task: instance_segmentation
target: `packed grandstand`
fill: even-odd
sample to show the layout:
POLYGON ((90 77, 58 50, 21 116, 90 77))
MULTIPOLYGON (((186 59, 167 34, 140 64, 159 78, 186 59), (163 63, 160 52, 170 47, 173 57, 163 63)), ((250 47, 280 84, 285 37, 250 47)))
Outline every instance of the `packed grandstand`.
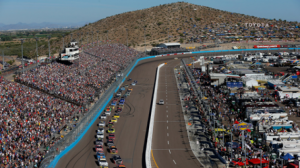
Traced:
POLYGON ((9 81, 1 77, 0 80, 0 91, 1 97, 0 102, 0 124, 0 143, 1 147, 0 151, 1 167, 9 166, 12 167, 17 167, 29 165, 39 166, 45 155, 53 145, 63 137, 63 132, 66 132, 76 126, 76 123, 80 120, 80 116, 84 115, 90 109, 86 105, 96 101, 104 90, 108 88, 110 84, 114 82, 117 73, 128 66, 132 62, 134 58, 142 56, 140 52, 121 44, 107 44, 87 49, 84 53, 80 53, 80 60, 76 63, 69 65, 54 62, 47 64, 26 72, 15 77, 15 82, 9 81))

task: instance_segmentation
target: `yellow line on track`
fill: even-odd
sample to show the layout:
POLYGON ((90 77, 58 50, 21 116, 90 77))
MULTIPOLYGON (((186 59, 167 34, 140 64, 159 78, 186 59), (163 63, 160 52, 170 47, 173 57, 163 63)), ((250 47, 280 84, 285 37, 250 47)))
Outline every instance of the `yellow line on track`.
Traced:
POLYGON ((151 151, 152 158, 157 168, 159 168, 154 158, 152 150, 151 151))

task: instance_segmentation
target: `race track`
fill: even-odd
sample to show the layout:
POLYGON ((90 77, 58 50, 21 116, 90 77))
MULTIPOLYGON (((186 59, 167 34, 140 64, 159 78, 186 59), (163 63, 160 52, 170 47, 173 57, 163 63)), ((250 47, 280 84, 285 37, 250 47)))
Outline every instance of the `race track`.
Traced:
MULTIPOLYGON (((145 167, 145 151, 148 127, 148 123, 151 107, 156 70, 157 66, 161 63, 165 62, 169 62, 166 67, 163 67, 161 72, 165 77, 161 76, 162 82, 167 78, 168 88, 162 87, 163 85, 159 87, 160 96, 164 96, 167 89, 169 97, 168 103, 175 105, 170 105, 170 113, 172 110, 172 114, 168 114, 168 120, 173 121, 183 121, 183 117, 178 113, 180 105, 176 105, 180 101, 179 100, 175 81, 173 69, 176 64, 179 64, 179 60, 174 60, 175 57, 181 58, 193 56, 215 56, 215 53, 202 53, 200 54, 190 54, 155 58, 148 60, 140 61, 128 77, 138 81, 137 85, 132 87, 133 89, 131 94, 126 100, 125 107, 118 121, 115 125, 116 133, 115 132, 116 137, 115 144, 127 168, 138 168, 145 167)), ((169 150, 158 152, 160 150, 153 150, 154 156, 160 167, 165 167, 169 166, 178 167, 182 167, 186 166, 193 167, 200 167, 200 165, 194 157, 191 151, 190 152, 186 131, 183 122, 171 123, 169 121, 169 126, 173 128, 169 134, 170 149, 181 149, 179 150, 170 151, 175 157, 169 158, 169 150), (167 159, 171 159, 170 164, 167 159), (173 159, 176 163, 174 165, 173 159)), ((56 167, 61 168, 94 168, 98 167, 94 147, 96 131, 98 127, 97 124, 100 120, 98 119, 75 147, 62 157, 57 164, 56 167)), ((167 138, 156 140, 159 136, 167 137, 167 132, 158 127, 166 127, 163 122, 157 124, 157 121, 154 126, 153 145, 152 149, 165 149, 167 144, 167 138)), ((166 110, 158 108, 159 111, 156 113, 155 120, 166 121, 166 110)), ((116 167, 110 160, 111 156, 105 149, 105 153, 110 166, 108 167, 116 167)), ((233 54, 237 54, 242 52, 221 52, 216 55, 233 54)), ((130 84, 128 81, 123 84, 130 84)))

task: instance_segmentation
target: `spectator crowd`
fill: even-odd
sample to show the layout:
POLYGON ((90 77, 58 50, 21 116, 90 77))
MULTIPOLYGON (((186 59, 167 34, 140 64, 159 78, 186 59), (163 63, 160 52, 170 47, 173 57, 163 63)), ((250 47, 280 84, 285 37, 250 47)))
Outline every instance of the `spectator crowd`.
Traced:
POLYGON ((138 52, 121 44, 109 44, 87 49, 80 54, 80 59, 69 65, 56 62, 41 66, 15 77, 15 82, 11 82, 0 76, 0 167, 27 167, 30 165, 37 168, 45 156, 45 155, 56 142, 63 138, 62 132, 73 128, 69 125, 76 126, 80 115, 84 115, 88 110, 81 106, 88 102, 95 101, 95 96, 97 92, 103 92, 114 80, 117 73, 128 66, 132 62, 135 57, 140 56, 138 52))

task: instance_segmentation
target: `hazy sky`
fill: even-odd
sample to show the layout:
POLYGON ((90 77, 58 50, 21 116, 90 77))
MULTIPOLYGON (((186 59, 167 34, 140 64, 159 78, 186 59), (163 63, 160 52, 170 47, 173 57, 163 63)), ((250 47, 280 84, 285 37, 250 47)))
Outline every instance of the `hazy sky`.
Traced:
MULTIPOLYGON (((0 23, 8 24, 12 24, 20 22, 26 23, 57 22, 55 23, 68 22, 74 23, 79 22, 94 22, 103 18, 120 13, 147 8, 167 3, 172 3, 177 1, 165 0, 148 0, 146 1, 136 0, 61 0, 0 0, 0 23)), ((296 21, 300 22, 300 0, 190 0, 185 2, 187 2, 233 12, 236 12, 260 17, 273 19, 275 18, 290 21, 296 21)))

